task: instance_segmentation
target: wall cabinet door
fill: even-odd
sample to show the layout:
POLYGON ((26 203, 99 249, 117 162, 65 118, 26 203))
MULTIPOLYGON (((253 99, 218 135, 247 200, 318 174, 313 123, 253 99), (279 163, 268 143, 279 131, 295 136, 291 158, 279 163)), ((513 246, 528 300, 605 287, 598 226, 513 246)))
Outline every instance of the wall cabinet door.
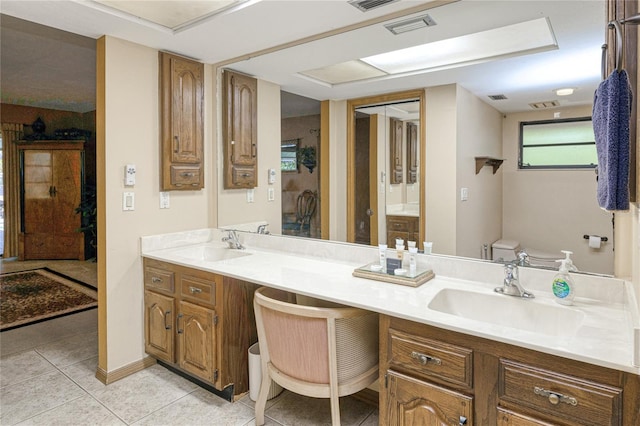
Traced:
POLYGON ((413 184, 417 182, 418 160, 418 127, 416 124, 407 122, 407 184, 413 184))
POLYGON ((225 70, 224 75, 223 121, 224 125, 223 133, 224 141, 224 189, 253 188, 257 185, 257 80, 248 76, 225 70))
POLYGON ((66 145, 67 149, 50 149, 51 143, 34 142, 21 145, 22 231, 21 259, 84 259, 83 234, 77 231, 81 224, 81 216, 74 211, 80 205, 82 198, 83 156, 82 142, 70 143, 58 142, 61 148, 66 145))
POLYGON ((161 52, 160 56, 161 70, 161 91, 162 125, 162 175, 161 184, 163 190, 190 190, 204 188, 203 145, 204 132, 203 130, 204 64, 192 60, 161 52))
POLYGON ((392 118, 390 120, 390 168, 391 173, 390 182, 392 184, 399 184, 403 182, 403 121, 392 118))
POLYGON ((145 291, 144 301, 145 305, 145 351, 149 354, 159 359, 173 363, 174 361, 174 341, 175 331, 173 327, 173 321, 175 317, 174 310, 174 298, 166 296, 153 292, 145 291))
POLYGON ((216 337, 214 320, 216 311, 181 300, 177 323, 178 345, 178 363, 181 368, 188 372, 204 379, 210 382, 215 382, 215 357, 216 337))
POLYGON ((390 371, 387 371, 386 402, 387 406, 385 410, 387 417, 382 423, 388 425, 416 426, 427 425, 473 425, 473 398, 469 396, 423 381, 419 380, 390 371))

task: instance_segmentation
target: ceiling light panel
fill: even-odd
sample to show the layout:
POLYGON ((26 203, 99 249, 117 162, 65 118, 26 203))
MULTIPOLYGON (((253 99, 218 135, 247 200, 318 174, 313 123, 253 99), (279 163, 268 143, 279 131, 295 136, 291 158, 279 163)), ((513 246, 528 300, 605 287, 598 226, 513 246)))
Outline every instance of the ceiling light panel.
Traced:
POLYGON ((358 60, 354 60, 312 70, 299 73, 312 79, 331 84, 337 84, 355 81, 387 75, 386 73, 358 60))
POLYGON ((485 61, 498 58, 553 49, 557 49, 557 43, 549 22, 546 17, 506 26, 453 38, 438 41, 369 57, 362 58, 363 61, 390 74, 406 73, 421 70, 438 69, 485 61))
POLYGON ((198 0, 194 1, 190 0, 173 1, 166 0, 125 1, 119 0, 92 0, 95 2, 147 21, 175 30, 219 13, 234 5, 243 2, 238 0, 198 0))

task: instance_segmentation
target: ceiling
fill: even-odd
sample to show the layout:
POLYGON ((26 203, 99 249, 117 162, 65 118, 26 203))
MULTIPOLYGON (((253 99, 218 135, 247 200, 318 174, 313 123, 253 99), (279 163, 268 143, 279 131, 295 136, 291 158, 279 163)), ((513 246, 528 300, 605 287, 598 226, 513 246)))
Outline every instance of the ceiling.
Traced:
POLYGON ((164 6, 180 4, 186 8, 192 1, 101 1, 79 0, 41 1, 3 0, 0 4, 1 19, 2 101, 84 112, 95 108, 95 39, 106 34, 161 50, 174 52, 211 64, 219 64, 279 84, 284 91, 319 100, 353 98, 415 88, 457 83, 504 113, 531 110, 530 103, 557 100, 560 106, 590 105, 600 78, 600 49, 605 37, 605 1, 553 1, 521 0, 499 1, 467 0, 423 1, 401 0, 364 12, 343 0, 252 0, 230 4, 227 0, 216 13, 209 10, 196 20, 192 14, 178 24, 160 25, 104 5, 130 2, 137 14, 144 15, 145 8, 157 15, 176 13, 164 6), (342 84, 324 84, 302 76, 303 72, 398 49, 535 20, 546 17, 557 44, 555 49, 508 55, 394 77, 387 76, 342 84), (428 13, 436 25, 394 36, 383 24, 418 16, 428 13), (553 89, 571 87, 575 89, 571 96, 557 97, 553 89), (507 99, 495 101, 487 97, 503 93, 507 99))

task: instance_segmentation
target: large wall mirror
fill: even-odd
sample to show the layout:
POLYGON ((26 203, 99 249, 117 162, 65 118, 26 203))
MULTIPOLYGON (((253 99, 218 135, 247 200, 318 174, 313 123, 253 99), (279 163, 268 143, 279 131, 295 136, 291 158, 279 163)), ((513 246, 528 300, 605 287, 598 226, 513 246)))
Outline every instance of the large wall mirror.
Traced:
MULTIPOLYGON (((329 172, 346 181, 332 182, 331 191, 344 191, 330 207, 334 218, 331 227, 339 226, 335 220, 346 222, 343 240, 367 244, 388 240, 388 216, 418 215, 418 243, 433 241, 433 253, 491 260, 494 247, 501 255, 523 248, 542 268, 550 265, 549 259, 562 257, 561 250, 573 250, 575 263, 581 271, 613 275, 613 214, 600 210, 595 200, 596 183, 594 170, 518 170, 519 122, 590 116, 594 91, 600 81, 600 58, 606 23, 604 2, 582 2, 580 9, 570 2, 524 1, 506 11, 501 1, 457 1, 442 5, 424 4, 409 13, 321 37, 242 59, 226 66, 278 84, 282 90, 316 102, 331 100, 327 118, 317 112, 317 124, 308 127, 319 129, 322 118, 331 121, 327 131, 332 149, 340 152, 329 159, 329 172), (344 68, 334 74, 333 66, 413 44, 449 39, 527 22, 550 30, 550 44, 487 59, 477 59, 452 66, 439 66, 425 72, 408 72, 398 76, 378 76, 342 81, 344 68), (389 34, 384 24, 418 16, 427 12, 438 25, 397 36, 389 34), (401 123, 401 168, 391 171, 390 128, 395 119, 401 123), (361 172, 358 162, 364 158, 357 149, 358 134, 366 134, 369 144, 368 173, 361 172), (418 101, 418 119, 406 118, 409 112, 395 102, 418 101), (408 158, 407 134, 415 131, 417 162, 408 158), (503 160, 498 170, 477 164, 476 157, 503 160), (586 234, 608 237, 600 247, 590 247, 586 234), (572 95, 560 97, 553 90, 566 87, 575 89, 572 95), (391 184, 391 175, 397 171, 404 181, 391 184), (362 209, 356 195, 368 196, 362 209)), ((528 29, 520 31, 528 40, 534 37, 528 29)), ((304 146, 320 135, 308 134, 304 146)))

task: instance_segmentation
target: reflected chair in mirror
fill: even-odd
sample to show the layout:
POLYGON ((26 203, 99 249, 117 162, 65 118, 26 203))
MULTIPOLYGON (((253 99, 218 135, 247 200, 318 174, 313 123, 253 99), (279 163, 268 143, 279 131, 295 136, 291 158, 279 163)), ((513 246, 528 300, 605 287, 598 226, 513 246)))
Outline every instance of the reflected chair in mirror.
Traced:
POLYGON ((332 426, 340 425, 339 397, 355 393, 374 383, 378 377, 378 314, 361 309, 335 305, 312 299, 316 307, 300 300, 296 303, 296 295, 272 288, 262 287, 255 292, 254 305, 261 356, 262 382, 255 408, 256 424, 263 425, 265 407, 272 380, 292 392, 311 397, 330 399, 332 426))

